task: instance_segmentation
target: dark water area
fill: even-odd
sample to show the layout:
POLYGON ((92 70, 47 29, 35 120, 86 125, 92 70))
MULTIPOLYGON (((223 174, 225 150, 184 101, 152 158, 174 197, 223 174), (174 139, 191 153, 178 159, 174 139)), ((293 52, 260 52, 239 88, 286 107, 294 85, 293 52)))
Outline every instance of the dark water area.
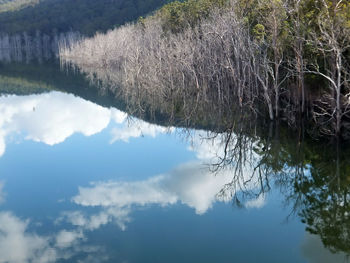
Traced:
POLYGON ((92 84, 85 76, 61 68, 58 62, 12 63, 7 61, 0 64, 0 262, 248 262, 349 262, 350 244, 350 170, 349 147, 341 142, 317 141, 309 137, 303 130, 293 131, 282 125, 271 124, 241 116, 223 116, 213 109, 203 110, 185 121, 181 121, 181 109, 172 117, 161 111, 151 114, 137 110, 99 85, 92 84))

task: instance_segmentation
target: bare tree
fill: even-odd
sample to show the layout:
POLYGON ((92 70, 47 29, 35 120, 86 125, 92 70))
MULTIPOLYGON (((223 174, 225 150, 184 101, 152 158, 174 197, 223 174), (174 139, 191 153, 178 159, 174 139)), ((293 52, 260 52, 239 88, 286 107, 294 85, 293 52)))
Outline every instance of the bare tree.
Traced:
POLYGON ((313 66, 306 69, 306 73, 315 74, 322 77, 329 82, 329 89, 332 96, 326 95, 325 97, 330 99, 330 105, 325 103, 320 106, 321 112, 315 112, 315 117, 328 116, 330 120, 334 120, 335 123, 334 132, 339 135, 341 130, 342 118, 348 111, 348 99, 350 95, 349 84, 349 80, 347 77, 347 73, 349 69, 346 64, 345 52, 349 51, 350 45, 350 32, 349 28, 345 26, 345 22, 341 15, 341 11, 343 3, 343 0, 334 1, 334 4, 330 9, 325 0, 320 0, 321 8, 317 23, 319 31, 319 33, 312 33, 312 42, 326 59, 330 66, 325 65, 325 70, 320 70, 319 64, 314 64, 313 66), (343 94, 342 92, 342 88, 347 91, 343 94))

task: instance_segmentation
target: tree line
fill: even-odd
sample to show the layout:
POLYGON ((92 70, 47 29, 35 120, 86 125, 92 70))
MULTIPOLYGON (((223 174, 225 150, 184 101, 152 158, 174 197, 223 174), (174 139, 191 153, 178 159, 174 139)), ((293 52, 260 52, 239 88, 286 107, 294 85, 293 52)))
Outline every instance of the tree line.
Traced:
POLYGON ((291 125, 297 125, 297 121, 301 116, 314 125, 321 134, 338 135, 349 129, 348 125, 350 104, 349 68, 350 48, 350 5, 347 1, 337 0, 236 0, 226 1, 204 0, 190 0, 183 2, 174 2, 166 5, 153 15, 146 18, 140 18, 137 23, 129 24, 104 34, 98 34, 92 38, 79 41, 70 46, 62 45, 60 49, 60 55, 64 62, 72 62, 84 71, 100 71, 110 72, 109 77, 114 83, 113 88, 129 98, 147 92, 151 100, 174 100, 183 105, 190 97, 195 101, 186 107, 196 106, 199 101, 213 100, 219 104, 238 105, 262 116, 267 116, 271 120, 284 119, 291 125))
POLYGON ((76 32, 69 32, 51 35, 44 34, 37 30, 33 36, 25 32, 21 34, 16 34, 12 35, 6 34, 0 34, 0 62, 24 62, 28 63, 32 61, 42 62, 49 59, 56 58, 58 54, 58 43, 64 43, 68 41, 76 41, 81 38, 80 33, 76 32))

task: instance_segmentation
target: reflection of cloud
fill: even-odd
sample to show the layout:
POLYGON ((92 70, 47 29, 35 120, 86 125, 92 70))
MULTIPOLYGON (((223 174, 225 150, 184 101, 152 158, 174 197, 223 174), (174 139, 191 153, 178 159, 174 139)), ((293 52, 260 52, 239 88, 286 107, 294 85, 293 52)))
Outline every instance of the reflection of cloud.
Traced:
POLYGON ((53 262, 56 258, 56 251, 48 245, 48 238, 38 236, 34 234, 30 234, 26 232, 28 224, 28 221, 23 221, 16 217, 10 213, 6 212, 2 212, 0 215, 0 262, 7 262, 11 263, 24 262, 53 262))
POLYGON ((94 214, 90 216, 85 216, 82 212, 78 211, 69 211, 62 213, 62 217, 57 221, 62 221, 64 218, 68 222, 75 226, 80 227, 86 230, 93 230, 97 229, 103 225, 113 222, 119 226, 122 230, 126 230, 126 223, 130 222, 129 214, 131 209, 124 207, 123 208, 117 207, 111 207, 104 210, 97 214, 94 214))
POLYGON ((113 143, 116 141, 121 140, 125 142, 128 142, 130 138, 137 138, 143 136, 147 136, 156 137, 156 135, 160 133, 164 133, 168 130, 167 129, 163 127, 151 124, 145 122, 140 120, 136 120, 129 124, 125 123, 124 122, 124 126, 119 128, 115 128, 111 131, 112 137, 111 141, 109 142, 113 143))
POLYGON ((212 207, 213 203, 216 201, 229 201, 229 199, 224 200, 218 197, 217 195, 224 185, 231 181, 232 177, 230 173, 221 172, 215 176, 208 169, 200 163, 188 163, 179 167, 172 172, 169 177, 164 183, 164 188, 173 193, 181 203, 188 205, 189 207, 194 208, 197 214, 202 214, 212 207))
POLYGON ((158 134, 166 131, 166 128, 150 124, 137 119, 128 124, 127 121, 127 114, 116 109, 108 109, 69 94, 58 92, 45 93, 47 94, 23 96, 0 96, 0 157, 4 154, 6 146, 4 138, 12 133, 24 133, 27 139, 51 145, 60 143, 75 133, 81 133, 87 137, 100 132, 107 127, 112 119, 114 123, 119 125, 112 130, 112 142, 119 140, 128 141, 128 139, 147 135, 154 137, 158 134))
POLYGON ((266 196, 263 194, 262 194, 258 196, 258 198, 251 200, 250 200, 245 203, 245 207, 250 208, 262 208, 266 203, 266 196))
POLYGON ((0 129, 0 157, 4 154, 6 147, 4 137, 5 139, 5 135, 0 129))
POLYGON ((307 262, 314 263, 330 263, 328 262, 336 263, 340 263, 349 262, 349 260, 346 255, 347 254, 341 253, 335 254, 331 252, 326 248, 324 246, 321 241, 319 236, 315 235, 312 235, 308 233, 305 233, 305 238, 302 244, 301 248, 302 254, 307 260, 307 262))
POLYGON ((4 182, 1 182, 0 180, 0 204, 4 202, 5 200, 5 193, 3 192, 4 182))
POLYGON ((83 238, 83 234, 82 232, 72 231, 63 230, 59 232, 56 237, 56 246, 60 248, 64 248, 72 246, 75 243, 80 239, 83 238))
POLYGON ((196 132, 193 137, 193 141, 189 148, 189 150, 193 151, 195 152, 198 159, 202 160, 206 160, 216 162, 218 161, 217 157, 219 156, 223 156, 224 150, 225 144, 224 146, 225 141, 223 139, 220 135, 215 138, 211 139, 208 139, 208 135, 207 132, 203 131, 196 131, 196 132))
POLYGON ((110 112, 109 110, 95 104, 65 93, 52 92, 47 94, 24 96, 12 96, 0 97, 0 153, 3 154, 5 147, 4 137, 10 133, 22 132, 26 134, 26 138, 32 140, 52 145, 62 142, 74 133, 80 133, 89 136, 99 132, 107 126, 110 120, 110 112))
MULTIPOLYGON (((63 215, 68 221, 74 225, 78 225, 90 230, 113 221, 123 229, 125 228, 125 224, 130 221, 129 214, 133 208, 152 205, 168 206, 179 202, 193 208, 197 214, 202 214, 208 211, 212 207, 215 202, 220 201, 226 202, 231 201, 233 195, 217 196, 221 189, 232 180, 232 174, 228 171, 218 173, 215 177, 207 167, 198 162, 183 164, 168 174, 155 176, 143 181, 125 182, 118 181, 98 182, 91 183, 90 187, 79 187, 79 194, 72 198, 73 202, 79 205, 89 207, 101 207, 102 211, 99 214, 88 217, 84 216, 81 212, 68 212, 63 215)), ((265 199, 263 196, 254 201, 247 202, 247 208, 263 207, 265 199)), ((250 186, 246 185, 246 189, 253 189, 257 183, 253 179, 250 186)))
MULTIPOLYGON (((256 190, 260 190, 261 184, 259 177, 254 168, 256 163, 260 161, 260 156, 246 148, 244 146, 248 146, 253 147, 254 143, 245 145, 243 146, 234 133, 229 138, 226 133, 216 134, 213 138, 209 132, 201 131, 195 131, 192 140, 189 150, 195 152, 198 159, 211 165, 214 171, 217 167, 219 171, 231 172, 231 178, 234 183, 222 189, 221 193, 225 198, 229 198, 241 190, 245 191, 256 190), (230 140, 228 144, 227 143, 228 138, 230 140), (216 166, 221 163, 223 165, 216 166), (234 174, 236 175, 234 179, 234 174)), ((266 195, 258 191, 246 197, 244 206, 247 208, 260 208, 266 205, 266 195)))
POLYGON ((97 247, 89 246, 85 246, 81 244, 84 236, 82 231, 76 230, 71 231, 61 230, 58 234, 50 236, 41 236, 28 231, 29 220, 22 220, 9 212, 0 212, 0 263, 18 263, 33 262, 44 263, 55 262, 60 259, 69 259, 79 254, 89 253, 96 258, 101 258, 100 262, 104 261, 107 257, 100 257, 101 250, 97 247))
POLYGON ((126 121, 128 115, 125 113, 119 110, 115 109, 111 109, 112 117, 112 118, 115 122, 116 123, 120 124, 126 121))
POLYGON ((176 202, 176 198, 173 194, 163 190, 161 185, 164 181, 164 176, 157 176, 159 177, 154 177, 145 181, 131 182, 105 182, 92 184, 92 188, 87 188, 79 187, 79 195, 73 198, 73 201, 78 204, 85 206, 120 206, 118 207, 128 206, 131 204, 145 205, 155 203, 163 205, 176 202))
MULTIPOLYGON (((109 259, 108 256, 104 255, 102 255, 97 258, 95 256, 89 255, 87 257, 81 260, 78 260, 77 263, 98 263, 106 261, 109 259)), ((125 261, 124 263, 126 263, 125 261)))

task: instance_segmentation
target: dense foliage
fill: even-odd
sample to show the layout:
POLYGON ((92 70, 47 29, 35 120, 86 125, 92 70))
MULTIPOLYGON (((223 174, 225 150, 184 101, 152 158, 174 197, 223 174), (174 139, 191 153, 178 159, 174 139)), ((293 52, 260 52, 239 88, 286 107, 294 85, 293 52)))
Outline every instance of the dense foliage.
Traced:
POLYGON ((0 0, 0 13, 18 10, 24 8, 28 6, 33 6, 39 3, 39 0, 0 0))
MULTIPOLYGON (((16 11, 0 13, 0 32, 7 33, 11 35, 17 33, 21 33, 25 31, 29 34, 34 34, 37 30, 49 35, 54 31, 59 32, 78 31, 84 34, 91 35, 98 31, 103 31, 136 19, 140 16, 147 14, 158 8, 169 1, 165 0, 80 0, 44 0, 34 6, 30 6, 16 11)), ((15 2, 4 3, 5 5, 10 4, 20 3, 19 0, 15 2)))
POLYGON ((193 27, 202 19, 207 18, 210 14, 211 11, 215 8, 221 8, 228 4, 227 0, 187 0, 189 1, 182 2, 178 1, 172 2, 164 6, 158 11, 157 16, 161 17, 163 31, 166 32, 178 33, 188 26, 193 27))

